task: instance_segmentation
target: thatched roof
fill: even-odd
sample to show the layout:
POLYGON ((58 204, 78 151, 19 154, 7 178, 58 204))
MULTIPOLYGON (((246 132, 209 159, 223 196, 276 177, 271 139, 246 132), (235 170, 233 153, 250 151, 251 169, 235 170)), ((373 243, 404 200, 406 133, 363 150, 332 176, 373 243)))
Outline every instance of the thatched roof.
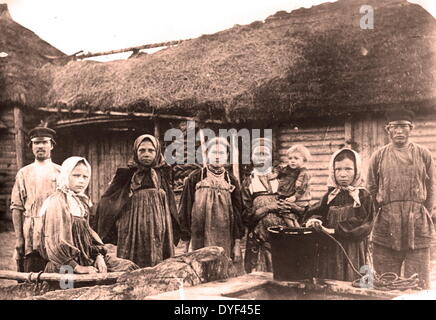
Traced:
POLYGON ((38 70, 45 64, 53 60, 53 58, 65 55, 60 51, 44 41, 31 31, 13 21, 11 18, 6 4, 0 4, 0 52, 4 52, 8 55, 0 58, 0 105, 5 105, 9 104, 16 105, 39 106, 45 102, 42 99, 48 88, 49 83, 45 83, 38 77, 38 70))
POLYGON ((281 11, 262 22, 239 26, 214 34, 200 37, 150 55, 140 55, 129 60, 103 63, 90 61, 73 61, 63 67, 47 66, 43 69, 44 77, 53 84, 47 96, 46 107, 63 107, 96 110, 136 111, 193 115, 204 109, 211 118, 240 122, 247 120, 284 120, 303 115, 337 115, 347 113, 379 110, 399 104, 412 104, 417 107, 433 107, 436 100, 435 81, 436 20, 421 7, 403 0, 340 0, 334 3, 327 3, 307 9, 300 9, 289 13, 281 11), (375 29, 361 30, 359 7, 370 4, 375 10, 375 29))

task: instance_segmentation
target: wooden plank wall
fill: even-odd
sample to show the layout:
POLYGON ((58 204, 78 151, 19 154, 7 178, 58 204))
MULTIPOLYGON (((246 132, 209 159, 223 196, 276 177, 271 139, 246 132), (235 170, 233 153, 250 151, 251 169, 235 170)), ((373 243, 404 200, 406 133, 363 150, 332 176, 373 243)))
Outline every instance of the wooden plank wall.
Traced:
MULTIPOLYGON (((436 114, 433 114, 426 117, 417 117, 414 129, 411 133, 411 140, 419 144, 428 148, 431 152, 436 166, 436 114)), ((436 176, 433 184, 435 184, 434 191, 434 196, 436 196, 436 176)), ((436 203, 435 206, 436 209, 436 203)))
POLYGON ((13 108, 8 108, 2 107, 0 110, 0 120, 9 128, 0 129, 0 141, 1 145, 0 152, 0 218, 6 218, 6 213, 10 211, 8 209, 11 191, 14 183, 17 170, 17 166, 15 152, 15 145, 14 122, 13 108))
POLYGON ((300 126, 297 131, 293 128, 285 127, 280 128, 276 140, 276 145, 279 151, 279 158, 282 163, 286 160, 286 152, 289 147, 296 144, 301 144, 308 148, 312 155, 312 159, 308 164, 308 168, 312 176, 311 182, 312 188, 312 201, 317 202, 327 190, 326 186, 328 175, 328 166, 331 155, 342 146, 345 144, 345 124, 322 125, 317 126, 313 125, 300 126))
POLYGON ((62 141, 62 147, 59 142, 59 148, 56 150, 54 158, 59 165, 67 158, 71 156, 81 156, 86 158, 89 162, 92 168, 92 172, 90 184, 88 192, 90 197, 94 204, 98 202, 101 196, 107 188, 118 167, 125 167, 132 154, 132 148, 133 142, 137 135, 125 132, 116 132, 98 130, 94 131, 89 131, 85 134, 81 134, 76 131, 74 134, 68 133, 61 134, 58 141, 62 141))
POLYGON ((356 119, 351 122, 352 131, 352 135, 351 139, 356 143, 356 148, 362 159, 362 170, 364 179, 366 180, 367 171, 371 155, 378 149, 389 142, 387 133, 384 128, 385 126, 385 120, 383 116, 374 116, 369 115, 356 119))
POLYGON ((434 158, 436 155, 436 114, 429 116, 425 118, 419 118, 415 121, 415 125, 414 129, 411 133, 411 140, 415 142, 428 148, 432 153, 434 158))

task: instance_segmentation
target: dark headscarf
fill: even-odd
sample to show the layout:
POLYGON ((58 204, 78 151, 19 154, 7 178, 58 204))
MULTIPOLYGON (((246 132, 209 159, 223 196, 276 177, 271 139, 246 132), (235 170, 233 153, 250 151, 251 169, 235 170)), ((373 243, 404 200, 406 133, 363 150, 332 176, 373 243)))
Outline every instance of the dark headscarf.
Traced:
POLYGON ((138 137, 135 141, 133 145, 133 155, 132 160, 129 161, 128 166, 130 168, 135 168, 136 170, 132 177, 131 182, 131 190, 133 191, 139 189, 149 182, 153 183, 155 187, 160 188, 156 173, 153 169, 162 167, 167 166, 161 151, 161 146, 159 140, 153 136, 148 134, 145 134, 138 137), (146 166, 139 161, 137 153, 140 146, 144 141, 150 141, 156 150, 156 155, 153 161, 150 165, 146 166))
POLYGON ((135 141, 133 145, 133 157, 131 161, 130 160, 128 165, 129 167, 156 168, 166 165, 166 163, 162 154, 161 149, 161 145, 158 139, 157 139, 152 135, 148 134, 144 134, 144 135, 139 136, 135 141), (137 156, 138 149, 142 142, 146 141, 146 140, 150 141, 152 143, 156 150, 156 156, 151 165, 149 166, 145 166, 141 164, 137 156))

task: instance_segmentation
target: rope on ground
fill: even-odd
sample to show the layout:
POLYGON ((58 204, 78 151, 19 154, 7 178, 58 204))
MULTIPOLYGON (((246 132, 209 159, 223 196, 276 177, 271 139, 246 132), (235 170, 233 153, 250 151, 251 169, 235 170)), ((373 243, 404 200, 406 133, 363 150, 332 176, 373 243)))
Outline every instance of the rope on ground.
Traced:
POLYGON ((375 289, 384 291, 397 290, 404 290, 413 289, 420 290, 419 283, 419 279, 418 274, 414 274, 407 278, 403 278, 392 272, 382 273, 384 274, 379 275, 373 270, 371 275, 364 275, 359 272, 353 264, 351 260, 346 251, 340 242, 321 228, 320 226, 316 226, 315 229, 320 232, 324 234, 337 244, 340 248, 347 260, 352 269, 360 278, 352 282, 353 287, 362 288, 362 283, 368 283, 369 286, 370 284, 368 280, 370 276, 374 277, 371 280, 372 288, 375 289))

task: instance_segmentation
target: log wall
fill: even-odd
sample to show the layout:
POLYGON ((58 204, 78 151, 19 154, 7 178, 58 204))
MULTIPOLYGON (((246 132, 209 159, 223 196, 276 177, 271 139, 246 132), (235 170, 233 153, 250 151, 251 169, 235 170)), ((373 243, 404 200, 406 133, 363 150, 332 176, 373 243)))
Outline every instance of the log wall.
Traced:
POLYGON ((0 120, 8 127, 0 129, 0 139, 1 143, 0 154, 0 218, 6 218, 9 214, 9 204, 11 191, 14 183, 17 170, 17 166, 15 148, 14 114, 12 108, 4 108, 0 108, 0 120))
POLYGON ((308 148, 313 158, 306 164, 311 174, 312 198, 315 201, 320 199, 327 190, 326 186, 328 175, 328 165, 331 155, 340 148, 345 145, 345 121, 340 122, 322 125, 318 124, 308 124, 299 126, 298 129, 291 127, 281 127, 276 136, 276 147, 279 151, 278 156, 280 162, 285 162, 287 149, 296 144, 301 144, 308 148))

